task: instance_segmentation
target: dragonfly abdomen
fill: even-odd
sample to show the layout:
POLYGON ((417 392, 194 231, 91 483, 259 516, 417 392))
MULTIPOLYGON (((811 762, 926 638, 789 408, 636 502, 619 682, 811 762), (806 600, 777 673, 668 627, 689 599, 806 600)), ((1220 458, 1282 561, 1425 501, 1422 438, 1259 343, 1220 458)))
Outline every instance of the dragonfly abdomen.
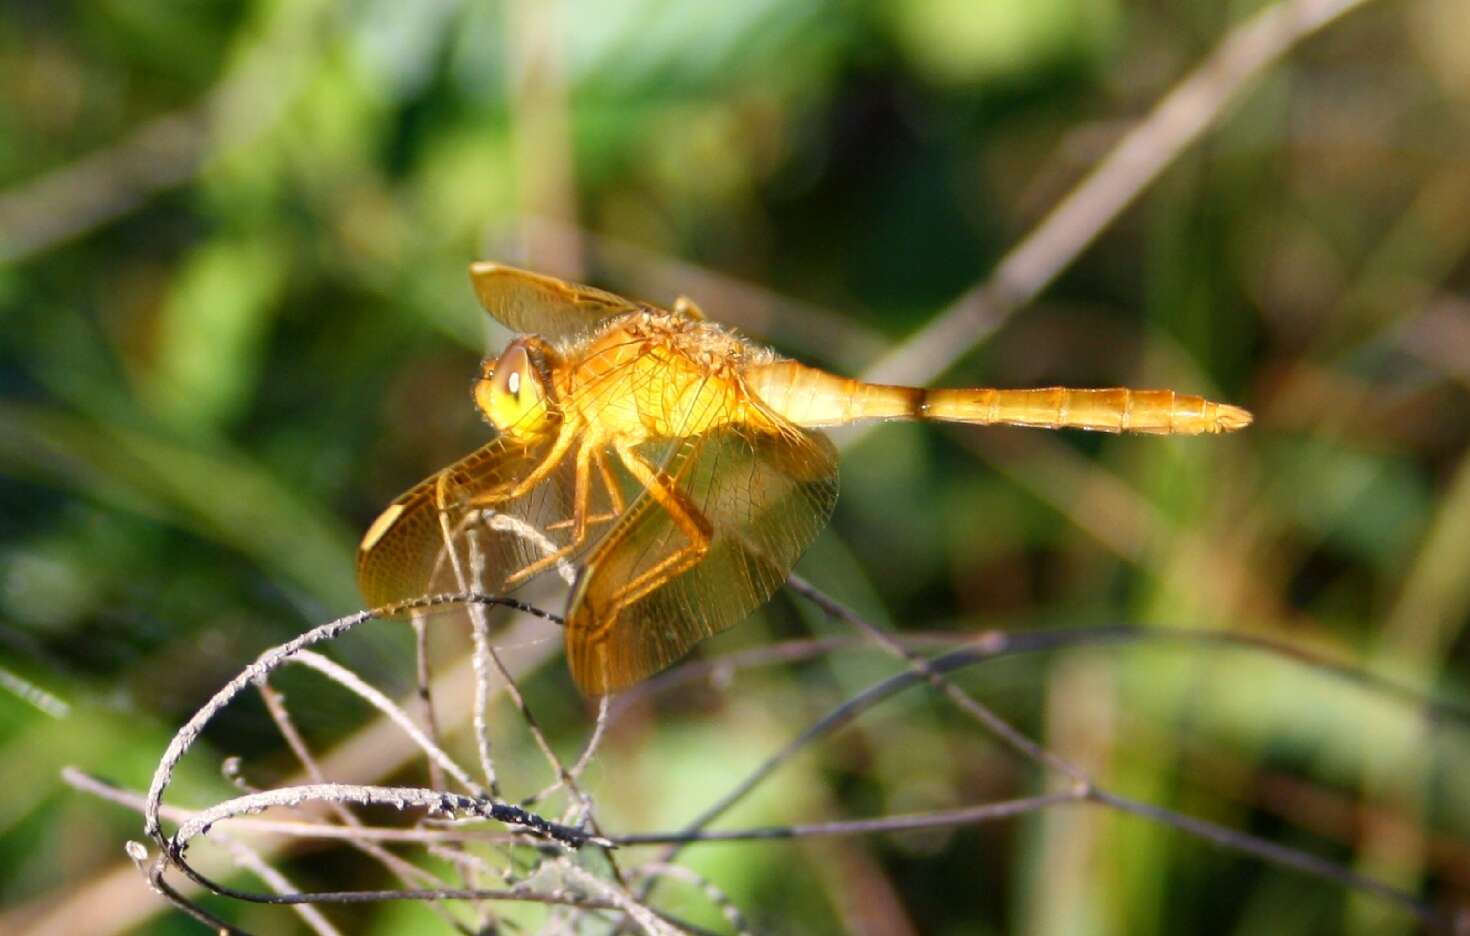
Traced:
POLYGON ((1037 389, 928 389, 872 384, 834 375, 790 360, 748 369, 743 377, 748 387, 785 418, 805 427, 833 426, 869 419, 904 419, 1059 428, 1077 428, 1101 431, 1191 435, 1232 431, 1249 424, 1252 416, 1244 409, 1169 390, 1043 388, 1037 389))
POLYGON ((922 419, 987 424, 999 423, 1047 428, 1077 428, 1101 431, 1192 435, 1233 431, 1251 423, 1252 415, 1239 407, 1213 402, 1197 395, 1177 393, 1171 390, 1137 390, 1126 388, 1086 389, 1054 387, 1035 389, 935 389, 926 391, 922 419))
POLYGON ((747 368, 742 375, 744 386, 768 406, 786 419, 800 426, 811 428, 835 426, 866 419, 887 419, 920 418, 926 390, 870 384, 839 376, 789 360, 778 362, 747 368))

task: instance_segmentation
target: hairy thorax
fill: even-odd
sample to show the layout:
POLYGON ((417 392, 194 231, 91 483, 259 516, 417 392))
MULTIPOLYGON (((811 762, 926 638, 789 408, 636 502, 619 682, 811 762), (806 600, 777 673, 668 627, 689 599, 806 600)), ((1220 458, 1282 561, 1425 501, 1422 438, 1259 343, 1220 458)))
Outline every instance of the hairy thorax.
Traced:
POLYGON ((606 328, 562 351, 569 364, 566 386, 560 388, 563 406, 590 428, 609 437, 635 443, 650 439, 698 435, 729 423, 758 417, 748 411, 747 395, 741 391, 741 374, 746 367, 774 360, 774 353, 750 344, 716 324, 660 310, 647 310, 616 319, 606 328))

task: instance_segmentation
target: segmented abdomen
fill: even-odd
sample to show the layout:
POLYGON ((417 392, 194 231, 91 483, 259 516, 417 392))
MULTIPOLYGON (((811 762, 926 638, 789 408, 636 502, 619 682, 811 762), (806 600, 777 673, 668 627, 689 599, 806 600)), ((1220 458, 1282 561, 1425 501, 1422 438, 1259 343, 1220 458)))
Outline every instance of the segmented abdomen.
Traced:
POLYGON ((1167 390, 1043 388, 1035 389, 925 389, 872 384, 837 376, 790 360, 748 369, 744 376, 747 387, 788 420, 806 427, 832 426, 868 419, 914 419, 986 424, 1007 424, 1051 428, 1077 428, 1103 431, 1190 435, 1233 431, 1249 424, 1253 418, 1245 409, 1167 390))

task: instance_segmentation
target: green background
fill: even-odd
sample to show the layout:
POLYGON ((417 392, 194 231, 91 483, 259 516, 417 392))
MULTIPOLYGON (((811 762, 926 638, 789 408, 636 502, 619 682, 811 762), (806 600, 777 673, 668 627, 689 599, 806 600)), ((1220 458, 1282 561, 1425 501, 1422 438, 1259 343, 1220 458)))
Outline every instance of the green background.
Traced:
MULTIPOLYGON (((486 438, 466 393, 479 356, 504 342, 476 308, 464 271, 473 258, 499 258, 666 304, 681 293, 783 353, 856 375, 978 281, 1160 97, 1261 4, 1093 0, 473 2, 4 2, 0 32, 0 790, 0 931, 26 932, 69 904, 105 907, 100 931, 197 932, 148 891, 121 852, 139 817, 63 786, 66 764, 139 789, 175 727, 259 651, 357 606, 351 559, 359 532, 395 494, 486 438), (553 55, 528 67, 538 36, 553 55)), ((1263 634, 1458 700, 1470 666, 1470 408, 1470 8, 1461 0, 1384 0, 1336 22, 1270 70, 1043 294, 935 378, 944 385, 1168 386, 1251 407, 1258 424, 1234 437, 1180 440, 892 424, 846 442, 837 516, 798 570, 895 632, 1134 625, 1263 634)), ((1118 791, 1256 833, 1451 905, 1470 888, 1467 730, 1274 655, 1143 642, 1001 661, 958 677, 962 685, 1118 791)), ((932 833, 695 848, 688 857, 761 927, 790 932, 1085 933, 1412 932, 1413 919, 1385 902, 1209 847, 1179 832, 1102 810, 1068 806, 1020 821, 932 833)), ((628 714, 587 779, 613 830, 665 831, 689 819, 805 724, 895 666, 876 653, 847 651, 679 690, 628 714)), ((729 826, 931 811, 1035 792, 1040 780, 931 695, 908 693, 794 761, 729 826)), ((238 753, 261 785, 294 768, 255 698, 225 713, 172 800, 197 805, 229 794, 217 758, 238 753)), ((575 752, 590 723, 549 634, 527 645, 546 659, 526 687, 561 751, 575 752)), ((281 685, 320 750, 351 744, 370 714, 340 691, 293 672, 281 685)), ((783 595, 763 613, 701 648, 704 656, 843 629, 783 595)), ((412 684, 403 625, 376 624, 332 652, 393 694, 412 684)), ((361 857, 316 848, 282 864, 304 889, 392 885, 361 857)), ((328 911, 346 932, 438 932, 443 921, 418 906, 328 911)), ((495 710, 510 789, 525 792, 546 778, 507 709, 495 710)), ((210 907, 259 932, 290 931, 290 913, 212 901, 210 907)), ((671 909, 714 928, 721 920, 698 896, 671 888, 671 909)), ((347 761, 359 782, 382 778, 370 753, 347 761)))

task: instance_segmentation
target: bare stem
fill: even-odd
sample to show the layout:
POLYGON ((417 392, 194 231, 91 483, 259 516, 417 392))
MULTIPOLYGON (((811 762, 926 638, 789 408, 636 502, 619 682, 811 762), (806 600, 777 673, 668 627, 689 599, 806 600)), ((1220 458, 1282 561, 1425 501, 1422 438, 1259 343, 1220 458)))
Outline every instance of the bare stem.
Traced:
POLYGON ((1243 91, 1302 40, 1368 0, 1284 0, 1258 12, 1229 32, 1206 59, 1156 103, 1149 115, 1123 137, 1104 159, 1021 241, 1001 259, 988 279, 963 294, 936 318, 867 370, 865 379, 883 383, 922 384, 928 382, 1002 325, 1015 310, 1033 300, 1188 147, 1197 141, 1243 91))

